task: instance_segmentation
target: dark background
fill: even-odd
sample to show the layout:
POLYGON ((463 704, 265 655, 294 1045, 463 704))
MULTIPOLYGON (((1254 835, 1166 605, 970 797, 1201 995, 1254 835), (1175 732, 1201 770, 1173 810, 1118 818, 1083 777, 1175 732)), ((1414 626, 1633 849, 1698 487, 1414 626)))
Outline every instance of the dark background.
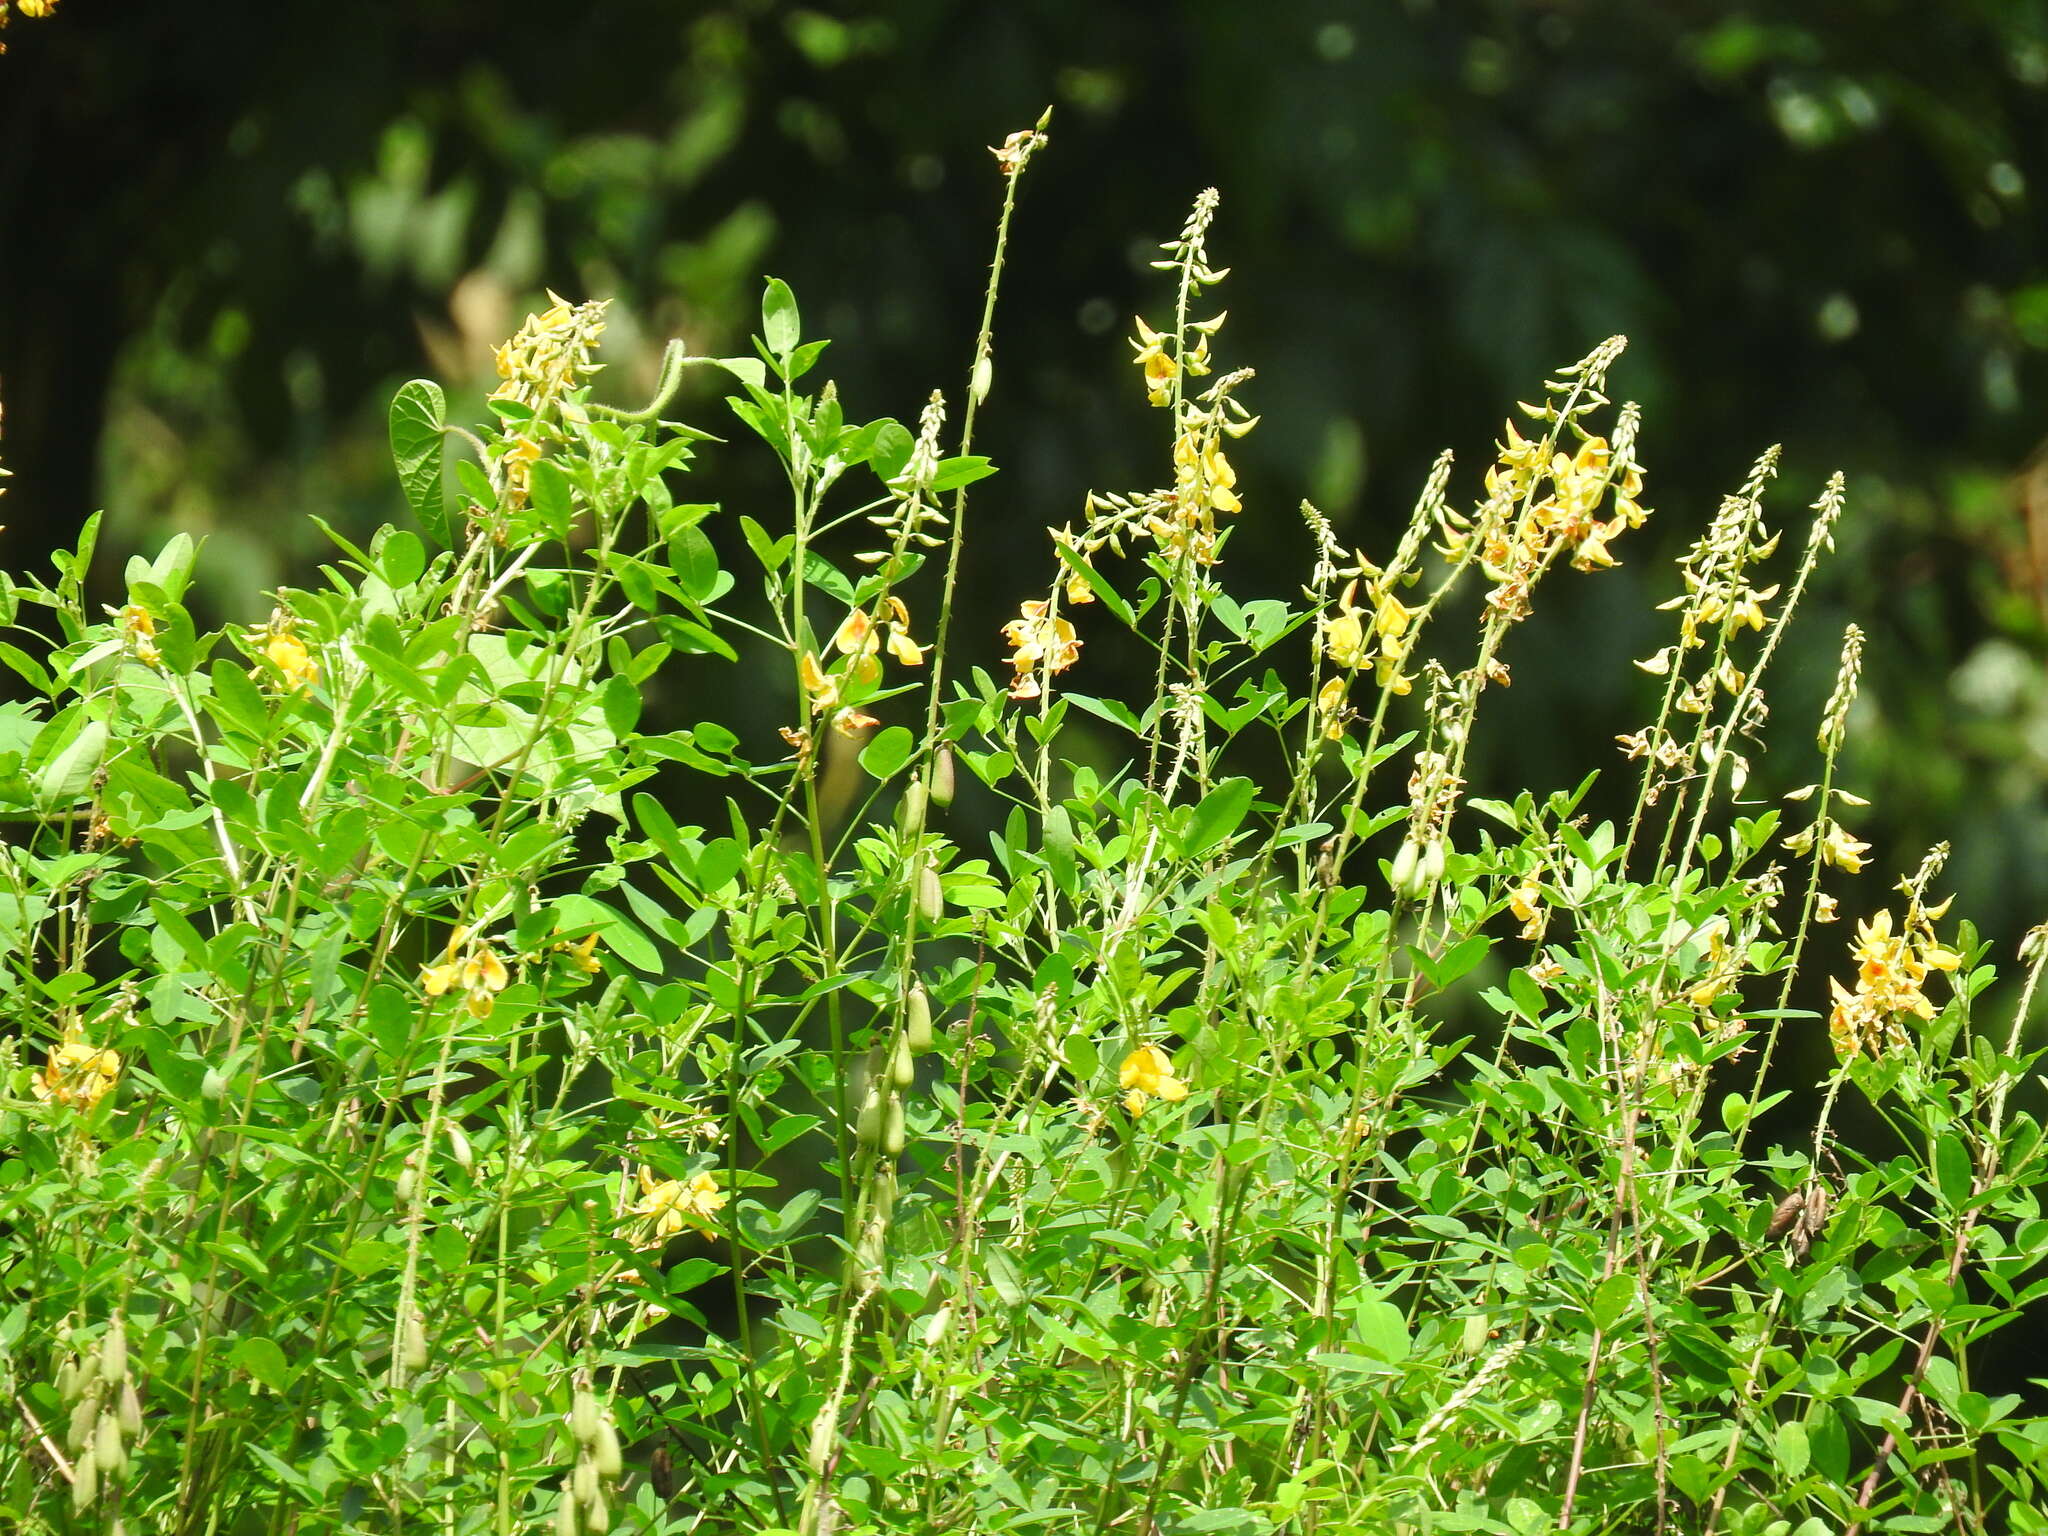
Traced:
MULTIPOLYGON (((1556 581, 1513 643, 1514 689, 1490 694, 1475 750, 1479 790, 1563 785, 1618 763, 1607 738, 1646 723, 1655 686, 1625 664, 1665 643, 1675 556, 1768 443, 1787 445, 1774 511, 1794 552, 1825 474, 1847 472, 1850 511, 1771 690, 1778 750, 1753 785, 1771 795, 1816 776, 1811 730, 1849 618, 1872 636, 1842 782, 1876 800, 1857 826, 1876 854, 1846 904, 1871 909, 1936 837, 1957 845, 1948 885, 2003 948, 2048 911, 2041 786, 2048 759, 2048 681, 2041 666, 2048 504, 2028 468, 2048 425, 2048 34, 2042 5, 1990 0, 1424 4, 914 0, 866 5, 455 3, 351 6, 65 0, 53 20, 14 24, 0 78, 0 379, 10 480, 0 565, 39 568, 92 509, 107 509, 102 599, 119 602, 120 556, 182 529, 209 536, 205 620, 260 622, 270 586, 307 579, 324 549, 309 512, 356 536, 404 513, 384 445, 383 409, 402 379, 438 375, 465 420, 489 382, 489 351, 549 289, 614 299, 603 395, 637 404, 668 334, 704 354, 743 350, 765 271, 792 282, 853 416, 914 417, 932 387, 960 400, 1001 188, 986 147, 1055 106, 1051 146, 1026 179, 980 440, 1003 472, 977 489, 965 600, 967 659, 1000 665, 995 628, 1050 572, 1044 527, 1080 517, 1084 491, 1145 488, 1167 476, 1164 417, 1145 409, 1125 341, 1133 313, 1171 310, 1151 260, 1204 185, 1221 189, 1222 360, 1259 370, 1242 395, 1265 420, 1234 452, 1247 508, 1227 566, 1238 595, 1297 595, 1311 557, 1294 505, 1312 497, 1350 541, 1383 558, 1437 449, 1458 451, 1454 496, 1470 503, 1504 413, 1612 331, 1633 337, 1612 388, 1642 403, 1651 528, 1620 543, 1621 572, 1556 581)), ((735 439, 704 456, 701 494, 777 527, 785 517, 764 450, 735 439)), ((704 672, 686 719, 774 709, 746 668, 704 672)), ((1105 641, 1073 681, 1089 693, 1140 692, 1105 641)), ((725 433, 724 406, 700 392, 683 414, 725 433)))

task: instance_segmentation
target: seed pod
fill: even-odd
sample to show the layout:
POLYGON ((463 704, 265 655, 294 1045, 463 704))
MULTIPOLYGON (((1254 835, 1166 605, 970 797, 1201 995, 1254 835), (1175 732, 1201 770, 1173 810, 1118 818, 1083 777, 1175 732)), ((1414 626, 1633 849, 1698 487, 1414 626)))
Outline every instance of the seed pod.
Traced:
POLYGON ((127 1459, 117 1415, 111 1411, 102 1411, 97 1421, 94 1438, 94 1456, 100 1467, 110 1476, 119 1476, 125 1469, 127 1459))
POLYGON ((83 1514, 97 1499, 99 1487, 98 1466, 92 1449, 88 1449, 74 1461, 71 1494, 72 1507, 75 1513, 83 1514))
POLYGON ((408 1164, 399 1172, 394 1185, 394 1197, 396 1205, 401 1209, 409 1209, 414 1203, 418 1190, 418 1174, 416 1168, 408 1164))
POLYGON ((59 1364, 56 1374, 55 1384, 61 1402, 69 1403, 73 1401, 79 1389, 80 1371, 76 1362, 68 1357, 59 1364))
POLYGON ((425 1369, 429 1362, 429 1353, 422 1320, 417 1311, 411 1311, 405 1319, 402 1331, 403 1341, 403 1364, 408 1371, 415 1372, 425 1369))
POLYGON ((556 1508, 554 1522, 555 1536, 580 1536, 580 1526, 577 1516, 576 1500, 570 1494, 569 1485, 565 1482, 556 1508))
POLYGON ((125 1380, 121 1388, 118 1407, 119 1421, 124 1435, 132 1437, 140 1433, 142 1425, 141 1409, 138 1392, 132 1380, 125 1380))
POLYGON ((880 1140, 883 1127, 883 1112, 879 1092, 871 1087, 859 1110, 856 1125, 856 1137, 863 1146, 875 1146, 880 1140))
POLYGON ((1419 873, 1424 891, 1441 881, 1445 872, 1446 848, 1443 838, 1431 840, 1422 853, 1419 873))
POLYGON ((111 1322, 101 1342, 100 1353, 100 1375, 109 1382, 119 1381, 126 1376, 128 1368, 128 1355, 124 1321, 117 1316, 111 1322))
POLYGON ((465 1174, 473 1172, 474 1166, 474 1155, 471 1143, 460 1128, 451 1126, 447 1132, 450 1154, 455 1162, 465 1174))
POLYGON ((921 914, 930 922, 939 922, 944 916, 944 896, 943 887, 938 873, 929 866, 922 866, 918 873, 917 900, 921 914))
POLYGON ((601 1417, 598 1422, 597 1430, 592 1447, 592 1458, 599 1476, 616 1479, 623 1474, 622 1449, 615 1429, 609 1420, 601 1417))
POLYGON ((931 1009, 929 997, 922 985, 914 983, 906 998, 904 1037, 911 1052, 922 1054, 932 1049, 933 1031, 931 1009))
POLYGON ((950 746, 941 745, 934 754, 930 776, 929 794, 931 802, 942 808, 950 807, 954 798, 956 783, 956 770, 954 752, 950 746))
POLYGON ((596 1398, 587 1390, 579 1388, 573 1395, 570 1422, 572 1433, 580 1445, 588 1446, 596 1439, 602 1416, 596 1398))
POLYGON ((212 1103, 218 1103, 225 1099, 227 1088, 227 1081, 223 1073, 216 1067, 208 1067, 203 1076, 201 1086, 202 1099, 212 1103))
POLYGON ((1483 1351, 1488 1341, 1490 1317, 1485 1313, 1474 1313, 1465 1318, 1460 1347, 1464 1354, 1475 1356, 1483 1351))
POLYGON ((80 1398, 74 1406, 67 1424, 66 1437, 67 1446, 76 1454, 83 1453, 91 1443, 96 1427, 98 1412, 97 1394, 80 1398))
POLYGON ((1421 852, 1420 846, 1412 840, 1405 840, 1391 863, 1389 874, 1390 886, 1397 897, 1411 901, 1421 894, 1420 868, 1421 852))
POLYGON ((950 1322, 953 1309, 951 1303, 946 1303, 939 1308, 926 1323, 922 1333, 922 1340, 926 1347, 936 1347, 943 1338, 950 1322))
POLYGON ((579 1458, 571 1479, 575 1500, 587 1510, 591 1502, 598 1497, 598 1481, 596 1467, 588 1455, 579 1458))
POLYGON ((925 824, 928 795, 923 782, 914 778, 905 791, 899 806, 898 819, 899 827, 907 832, 915 832, 925 824))
POLYGON ((888 1097, 884 1115, 881 1149, 886 1156, 893 1158, 901 1155, 906 1145, 906 1138, 903 1101, 899 1096, 892 1094, 888 1097))
POLYGON ((970 385, 970 399, 978 406, 987 396, 992 384, 992 358, 987 352, 983 352, 974 365, 970 385))
POLYGON ((583 1511, 584 1530, 594 1533, 604 1533, 610 1529, 610 1517, 608 1507, 601 1491, 597 1491, 585 1503, 583 1511))
POLYGON ((907 1030, 898 1039, 891 1059, 890 1078, 893 1086, 899 1090, 907 1090, 915 1084, 915 1065, 907 1030))

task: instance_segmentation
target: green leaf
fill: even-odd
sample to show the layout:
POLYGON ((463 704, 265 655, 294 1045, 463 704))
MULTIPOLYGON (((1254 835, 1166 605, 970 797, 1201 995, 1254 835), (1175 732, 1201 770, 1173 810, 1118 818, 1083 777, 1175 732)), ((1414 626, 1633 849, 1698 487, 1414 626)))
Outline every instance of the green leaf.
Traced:
POLYGON ((98 719, 85 721, 70 741, 50 757, 36 777, 36 790, 39 801, 53 806, 72 803, 86 794, 99 767, 108 742, 108 727, 98 719))
POLYGON ((424 545, 417 535, 403 529, 392 529, 387 531, 378 552, 385 581, 394 589, 410 587, 424 572, 427 563, 424 545))
POLYGON ((1355 1304, 1357 1342, 1362 1349, 1390 1363, 1398 1363, 1408 1358, 1412 1345, 1403 1310, 1392 1303, 1380 1299, 1355 1304))
POLYGON ((1250 779, 1238 777, 1225 780, 1217 785, 1194 807, 1182 843, 1182 852, 1189 857, 1196 857, 1206 852, 1237 830, 1250 809, 1257 790, 1250 779))
POLYGON ((289 1385, 293 1374, 284 1351, 276 1341, 264 1334, 248 1334, 241 1338, 229 1352, 228 1359, 262 1385, 282 1393, 289 1385))
POLYGON ((402 386, 394 398, 389 414, 390 445, 401 485, 410 508, 430 540, 444 549, 451 541, 442 495, 446 398, 438 384, 428 380, 413 380, 402 386))
POLYGON ((709 602, 716 594, 720 572, 715 552, 709 539, 702 529, 693 525, 680 530, 668 541, 668 562, 686 595, 695 603, 709 602))
POLYGON ((915 739, 909 730, 900 726, 890 726, 877 734, 860 752, 859 761, 864 770, 877 780, 886 780, 900 770, 914 749, 915 739))
POLYGON ((640 715, 642 702, 638 691, 627 677, 615 675, 607 679, 602 691, 601 700, 604 718, 607 726, 616 737, 624 737, 633 730, 640 715))
POLYGON ((1805 1425, 1797 1420, 1780 1423, 1776 1431, 1774 1453, 1778 1465, 1787 1476, 1796 1479, 1803 1476, 1810 1462, 1810 1446, 1805 1425))
POLYGON ((1971 1157, 1960 1137, 1946 1133, 1935 1142, 1933 1150, 1933 1167, 1936 1183, 1945 1204, 1953 1208, 1961 1208, 1969 1201, 1973 1183, 1971 1157))
POLYGON ((1605 1331, 1612 1331, 1617 1324, 1630 1313, 1637 1300, 1636 1278, 1626 1273, 1617 1273, 1606 1278, 1596 1285, 1589 1299, 1588 1310, 1596 1326, 1605 1331))
POLYGON ((795 299, 788 285, 778 277, 767 280, 762 307, 763 338, 769 350, 779 357, 786 357, 797 347, 801 334, 800 317, 795 299))
POLYGON ((1136 619, 1127 602, 1086 560, 1079 552, 1063 544, 1054 544, 1055 552, 1062 561, 1119 620, 1129 627, 1135 627, 1136 619))

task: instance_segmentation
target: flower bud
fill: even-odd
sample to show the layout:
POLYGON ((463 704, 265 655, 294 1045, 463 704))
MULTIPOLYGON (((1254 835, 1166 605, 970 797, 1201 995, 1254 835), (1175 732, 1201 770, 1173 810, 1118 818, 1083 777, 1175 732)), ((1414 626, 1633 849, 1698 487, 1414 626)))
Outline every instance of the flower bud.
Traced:
POLYGON ((922 1054, 931 1050, 933 1043, 933 1029, 929 996, 921 984, 913 984, 906 998, 905 1039, 912 1053, 922 1054))

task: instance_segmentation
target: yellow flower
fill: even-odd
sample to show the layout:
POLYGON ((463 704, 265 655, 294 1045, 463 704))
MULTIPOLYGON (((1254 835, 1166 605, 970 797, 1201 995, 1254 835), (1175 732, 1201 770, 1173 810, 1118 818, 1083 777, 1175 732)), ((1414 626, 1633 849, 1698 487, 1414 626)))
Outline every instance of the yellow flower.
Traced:
POLYGON ((318 663, 313 660, 304 644, 290 634, 281 633, 271 636, 264 648, 264 655, 279 672, 290 687, 296 691, 318 682, 321 675, 318 663))
POLYGON ((556 946, 558 950, 565 955, 572 966, 586 974, 592 975, 603 974, 603 965, 594 955, 599 935, 594 931, 575 943, 564 943, 556 946))
POLYGON ((1831 822, 1821 844, 1822 860, 1852 874, 1860 872, 1863 866, 1863 855, 1869 853, 1870 845, 1851 836, 1837 823, 1831 822))
POLYGON ((1905 1046, 1907 1039, 1897 1020, 1902 1013, 1930 1021, 1935 1015, 1934 1005, 1921 989, 1930 970, 1955 971, 1962 957, 1938 944, 1932 934, 1930 917, 1916 907, 1909 915, 1910 934, 1893 934, 1891 914, 1883 910, 1870 920, 1859 923, 1853 953, 1859 964, 1854 991, 1831 979, 1834 1004, 1830 1018, 1830 1035, 1839 1056, 1845 1059, 1866 1050, 1874 1057, 1905 1046))
POLYGON ((711 1217, 727 1203, 728 1196, 719 1190, 713 1173, 704 1171, 687 1180, 655 1180, 652 1170, 643 1165, 637 1175, 642 1198, 627 1209, 630 1217, 650 1224, 636 1246, 654 1249, 686 1227, 709 1233, 711 1217))
POLYGON ((1324 651, 1333 665, 1349 670, 1357 668, 1365 659, 1365 641, 1361 613, 1355 604, 1358 583, 1354 580, 1347 585, 1340 599, 1338 615, 1322 621, 1322 642, 1324 651))
POLYGON ((1344 678, 1332 677, 1322 687, 1317 696, 1317 710, 1324 720, 1323 733, 1326 739, 1334 742, 1342 739, 1345 733, 1345 709, 1346 687, 1344 678))
POLYGON ((90 1110, 114 1087, 121 1068, 121 1054, 109 1048, 94 1047, 79 1039, 68 1039, 51 1048, 45 1067, 31 1080, 31 1089, 37 1099, 90 1110))
POLYGON ((465 1007, 472 1017, 480 1020, 488 1017, 494 1009, 495 995, 509 985, 509 971, 487 943, 472 945, 463 953, 471 932, 465 925, 452 930, 441 964, 422 967, 421 984, 429 997, 440 997, 458 986, 465 992, 465 1007))
POLYGON ((1175 359, 1165 353, 1165 335, 1151 329, 1141 317, 1136 320, 1139 336, 1131 343, 1136 350, 1135 361, 1143 372, 1149 404, 1163 406, 1169 402, 1172 383, 1178 377, 1179 367, 1175 359))
POLYGON ((1177 1102, 1187 1098, 1187 1084, 1174 1075, 1171 1057, 1158 1045, 1145 1045, 1128 1054, 1120 1065, 1119 1086, 1127 1090, 1122 1101, 1127 1112, 1135 1116, 1142 1113, 1151 1097, 1168 1102, 1177 1102))
POLYGON ((1524 925, 1519 937, 1525 940, 1534 940, 1540 937, 1544 926, 1542 912, 1542 892, 1540 886, 1532 879, 1526 881, 1511 894, 1509 904, 1512 914, 1524 925))
POLYGON ((130 604, 119 610, 117 621, 136 659, 144 665, 160 669, 162 664, 160 652, 155 642, 156 624, 152 614, 140 605, 130 604))
POLYGON ((1010 661, 1016 675, 1008 697, 1019 701, 1040 696, 1039 674, 1050 675, 1071 667, 1078 659, 1081 643, 1071 622, 1062 617, 1049 616, 1047 601, 1032 600, 1021 603, 1020 617, 1005 624, 1001 632, 1013 651, 1010 661))

